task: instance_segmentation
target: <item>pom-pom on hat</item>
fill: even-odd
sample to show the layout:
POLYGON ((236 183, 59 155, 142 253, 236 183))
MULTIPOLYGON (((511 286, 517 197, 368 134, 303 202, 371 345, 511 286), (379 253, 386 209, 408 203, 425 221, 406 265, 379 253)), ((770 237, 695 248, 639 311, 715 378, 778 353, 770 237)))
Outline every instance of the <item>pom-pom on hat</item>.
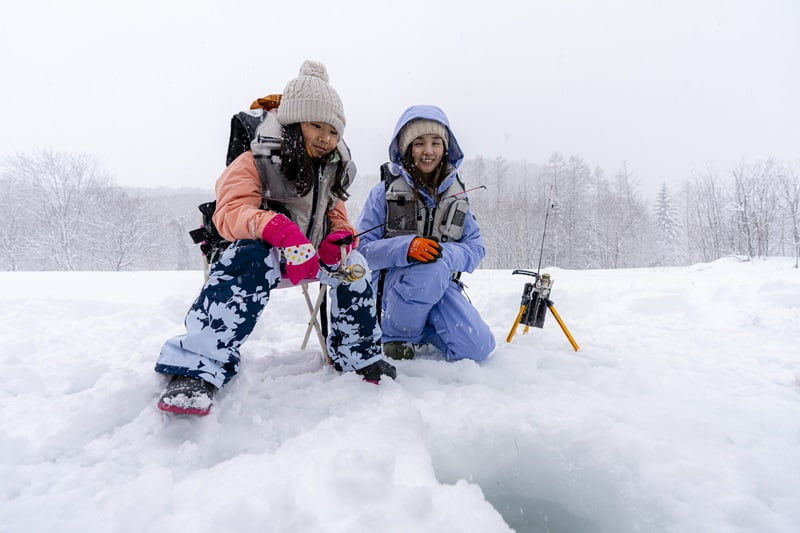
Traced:
POLYGON ((341 139, 346 122, 341 100, 338 94, 329 83, 329 76, 326 68, 321 62, 306 60, 301 65, 298 77, 288 82, 283 92, 277 112, 277 119, 282 125, 286 125, 299 122, 321 122, 328 123, 336 129, 341 139))
POLYGON ((400 149, 400 153, 404 154, 411 143, 416 138, 426 134, 432 134, 437 135, 442 138, 446 149, 448 144, 448 136, 447 131, 444 125, 435 121, 427 119, 415 119, 404 126, 398 136, 398 145, 400 149))

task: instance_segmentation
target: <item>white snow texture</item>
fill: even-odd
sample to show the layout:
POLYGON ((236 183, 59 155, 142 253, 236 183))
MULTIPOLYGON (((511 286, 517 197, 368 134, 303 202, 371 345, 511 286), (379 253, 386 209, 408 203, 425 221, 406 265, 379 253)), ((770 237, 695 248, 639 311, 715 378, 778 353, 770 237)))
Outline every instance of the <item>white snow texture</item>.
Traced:
POLYGON ((242 354, 241 373, 217 395, 210 415, 201 418, 159 412, 155 402, 166 380, 152 370, 162 342, 183 330, 183 318, 203 279, 200 272, 0 272, 0 532, 393 532, 741 532, 788 533, 800 530, 800 273, 788 258, 742 262, 730 259, 678 268, 577 271, 551 269, 555 307, 582 348, 576 354, 551 315, 544 326, 505 342, 528 277, 484 269, 465 277, 469 295, 493 329, 499 346, 487 363, 443 362, 428 350, 413 360, 396 362, 399 377, 376 386, 322 364, 318 346, 299 349, 308 316, 299 288, 276 291, 242 354))

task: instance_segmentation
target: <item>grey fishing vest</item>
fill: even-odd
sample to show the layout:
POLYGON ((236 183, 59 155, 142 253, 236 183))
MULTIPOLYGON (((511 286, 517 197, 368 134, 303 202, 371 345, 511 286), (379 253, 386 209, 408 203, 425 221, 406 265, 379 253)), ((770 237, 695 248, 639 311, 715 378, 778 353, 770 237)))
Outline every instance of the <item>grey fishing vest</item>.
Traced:
POLYGON ((331 192, 339 164, 345 165, 342 185, 345 190, 349 187, 356 173, 355 165, 350 158, 349 150, 344 142, 340 140, 336 151, 328 162, 320 169, 310 192, 303 196, 298 196, 294 182, 287 179, 280 171, 280 129, 274 130, 281 127, 271 115, 260 125, 251 147, 262 186, 262 208, 282 212, 298 225, 312 244, 317 247, 328 232, 328 219, 326 214, 340 199, 331 192), (274 122, 268 125, 271 118, 274 122))
POLYGON ((442 195, 437 205, 426 204, 420 199, 415 202, 413 189, 401 175, 392 173, 391 165, 387 163, 381 167, 381 175, 386 187, 385 195, 387 208, 384 236, 388 238, 403 235, 415 235, 435 238, 441 242, 457 241, 462 237, 465 220, 469 209, 469 203, 463 194, 465 190, 464 185, 457 176, 455 180, 442 195))

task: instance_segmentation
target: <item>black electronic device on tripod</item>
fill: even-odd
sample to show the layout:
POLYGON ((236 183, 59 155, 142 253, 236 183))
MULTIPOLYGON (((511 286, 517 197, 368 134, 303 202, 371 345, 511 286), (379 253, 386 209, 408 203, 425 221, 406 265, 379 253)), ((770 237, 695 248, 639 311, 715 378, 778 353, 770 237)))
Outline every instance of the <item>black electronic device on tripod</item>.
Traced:
POLYGON ((511 274, 521 274, 534 277, 536 281, 526 283, 524 287, 519 311, 506 340, 510 343, 519 324, 525 325, 523 333, 527 333, 530 327, 543 328, 547 310, 549 309, 564 333, 574 350, 578 351, 579 347, 558 313, 550 297, 553 281, 549 274, 545 273, 541 274, 525 270, 514 270, 511 274))

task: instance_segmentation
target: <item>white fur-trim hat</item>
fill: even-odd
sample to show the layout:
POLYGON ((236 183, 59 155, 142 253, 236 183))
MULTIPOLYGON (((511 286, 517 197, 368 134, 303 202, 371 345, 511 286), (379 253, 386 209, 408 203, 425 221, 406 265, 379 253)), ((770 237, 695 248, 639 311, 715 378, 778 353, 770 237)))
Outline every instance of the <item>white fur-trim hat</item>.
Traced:
POLYGON ((329 78, 326 67, 321 63, 316 61, 306 60, 301 65, 298 77, 288 82, 283 92, 277 112, 277 119, 283 126, 299 122, 321 122, 328 123, 336 129, 341 139, 346 122, 342 103, 338 94, 329 83, 329 78))
POLYGON ((442 138, 446 149, 448 144, 448 136, 447 131, 444 125, 433 120, 425 119, 415 119, 406 124, 398 135, 398 144, 401 154, 405 154, 408 147, 414 139, 426 134, 432 134, 437 135, 442 138))

